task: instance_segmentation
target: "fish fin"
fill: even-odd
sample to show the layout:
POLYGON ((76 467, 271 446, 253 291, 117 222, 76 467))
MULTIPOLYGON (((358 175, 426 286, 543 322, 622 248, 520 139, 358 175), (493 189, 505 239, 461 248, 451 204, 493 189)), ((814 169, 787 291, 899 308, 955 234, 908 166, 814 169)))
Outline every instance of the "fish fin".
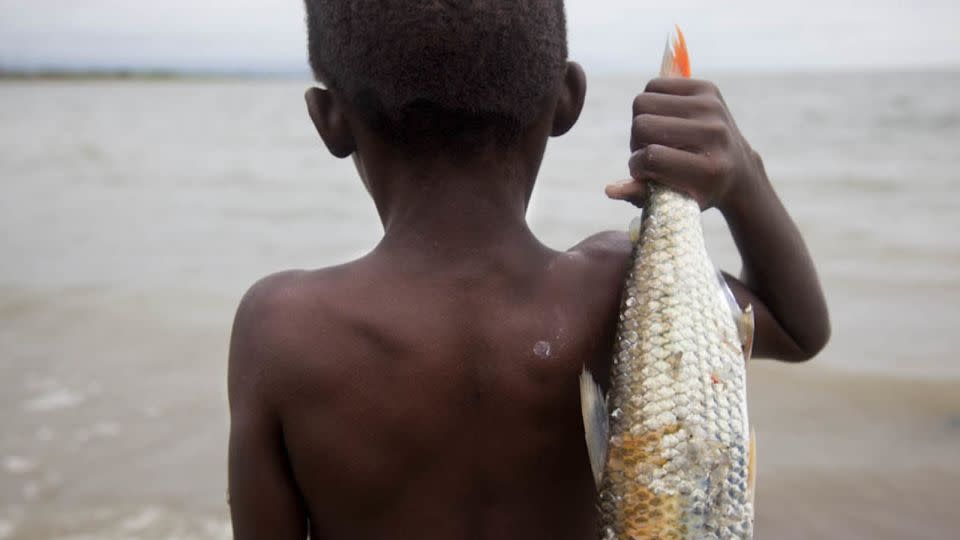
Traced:
POLYGON ((635 245, 639 242, 641 233, 642 225, 642 220, 640 217, 636 217, 631 220, 628 230, 628 233, 631 243, 635 245))
POLYGON ((754 504, 756 491, 757 457, 757 450, 756 431, 752 426, 750 432, 748 466, 747 493, 750 502, 752 508, 754 504))
POLYGON ((590 371, 585 367, 580 376, 580 386, 581 408, 585 432, 585 436, 591 467, 596 485, 599 489, 608 454, 609 420, 606 401, 601 388, 594 379, 590 371))
POLYGON ((679 26, 675 24, 676 36, 674 43, 674 67, 679 77, 690 78, 691 74, 691 65, 687 47, 684 35, 679 26))
POLYGON ((738 321, 738 330, 740 339, 743 349, 743 353, 745 362, 751 360, 754 339, 755 321, 752 305, 748 304, 741 314, 738 321))
POLYGON ((669 77, 673 76, 673 65, 674 57, 671 42, 671 37, 668 35, 661 65, 660 74, 661 77, 669 77))
POLYGON ((675 26, 675 35, 668 37, 660 72, 660 77, 675 77, 690 78, 691 74, 691 66, 685 38, 679 26, 675 26))
POLYGON ((734 321, 737 325, 739 327, 742 311, 738 303, 723 274, 720 270, 716 270, 716 274, 724 301, 728 306, 731 312, 734 321))

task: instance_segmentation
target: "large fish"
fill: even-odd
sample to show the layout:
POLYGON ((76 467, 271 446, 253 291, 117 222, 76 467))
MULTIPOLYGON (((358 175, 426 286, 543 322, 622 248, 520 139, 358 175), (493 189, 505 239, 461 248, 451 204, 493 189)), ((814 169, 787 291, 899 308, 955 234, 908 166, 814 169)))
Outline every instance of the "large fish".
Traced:
MULTIPOLYGON (((588 370, 581 375, 581 397, 588 450, 599 490, 600 539, 740 539, 752 537, 755 466, 755 441, 748 424, 746 400, 746 361, 750 356, 753 334, 753 315, 749 306, 742 313, 705 250, 699 206, 691 197, 653 184, 641 221, 631 225, 631 237, 635 245, 632 266, 625 284, 611 372, 611 385, 606 398, 588 370)), ((689 59, 683 35, 677 27, 677 35, 667 43, 661 75, 690 77, 689 59)))

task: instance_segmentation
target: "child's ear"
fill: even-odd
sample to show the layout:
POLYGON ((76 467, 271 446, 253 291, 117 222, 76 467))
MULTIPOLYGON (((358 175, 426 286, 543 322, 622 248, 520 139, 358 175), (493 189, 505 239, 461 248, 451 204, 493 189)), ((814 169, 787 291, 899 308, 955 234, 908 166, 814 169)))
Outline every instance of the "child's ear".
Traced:
POLYGON ((349 156, 357 149, 353 133, 342 102, 339 97, 329 90, 314 87, 307 90, 305 96, 309 114, 321 138, 331 154, 338 158, 344 158, 349 156))
POLYGON ((568 62, 565 71, 564 77, 555 109, 551 135, 555 137, 563 135, 571 129, 577 121, 584 105, 586 89, 586 76, 581 66, 575 62, 568 62))

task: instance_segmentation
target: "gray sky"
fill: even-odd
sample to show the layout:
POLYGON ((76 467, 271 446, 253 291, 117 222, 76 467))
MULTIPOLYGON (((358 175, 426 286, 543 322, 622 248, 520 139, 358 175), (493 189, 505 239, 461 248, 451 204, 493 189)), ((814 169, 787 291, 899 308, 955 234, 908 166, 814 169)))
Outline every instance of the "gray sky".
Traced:
MULTIPOLYGON (((709 71, 727 69, 791 70, 795 69, 960 66, 960 3, 956 0, 921 0, 914 2, 887 0, 811 0, 790 2, 751 0, 682 0, 654 2, 641 0, 567 0, 571 55, 592 70, 626 71, 657 64, 665 38, 674 21, 681 24, 687 34, 695 67, 709 71)), ((22 67, 141 67, 203 70, 297 71, 305 69, 305 34, 300 0, 0 0, 0 65, 22 67)))

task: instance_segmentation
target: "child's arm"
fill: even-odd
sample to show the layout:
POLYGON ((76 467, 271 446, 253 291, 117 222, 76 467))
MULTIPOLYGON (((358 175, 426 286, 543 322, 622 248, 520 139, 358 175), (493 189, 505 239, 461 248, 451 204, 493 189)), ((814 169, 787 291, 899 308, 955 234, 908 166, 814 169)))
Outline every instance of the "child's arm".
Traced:
POLYGON ((642 206, 646 192, 645 180, 652 180, 688 193, 700 203, 701 208, 717 207, 726 219, 742 257, 743 271, 740 280, 727 275, 727 281, 741 305, 752 304, 756 312, 755 355, 797 361, 811 358, 823 348, 829 339, 830 329, 827 309, 814 266, 801 235, 770 184, 761 161, 738 130, 718 90, 712 83, 689 79, 653 79, 634 101, 630 166, 632 180, 607 187, 608 196, 642 206))
POLYGON ((254 286, 241 303, 236 316, 231 340, 228 373, 228 386, 231 421, 229 448, 229 500, 235 540, 269 538, 288 540, 301 540, 307 538, 307 520, 306 513, 287 458, 279 415, 271 403, 264 365, 276 349, 271 343, 270 318, 263 308, 263 297, 269 295, 264 281, 254 286))

